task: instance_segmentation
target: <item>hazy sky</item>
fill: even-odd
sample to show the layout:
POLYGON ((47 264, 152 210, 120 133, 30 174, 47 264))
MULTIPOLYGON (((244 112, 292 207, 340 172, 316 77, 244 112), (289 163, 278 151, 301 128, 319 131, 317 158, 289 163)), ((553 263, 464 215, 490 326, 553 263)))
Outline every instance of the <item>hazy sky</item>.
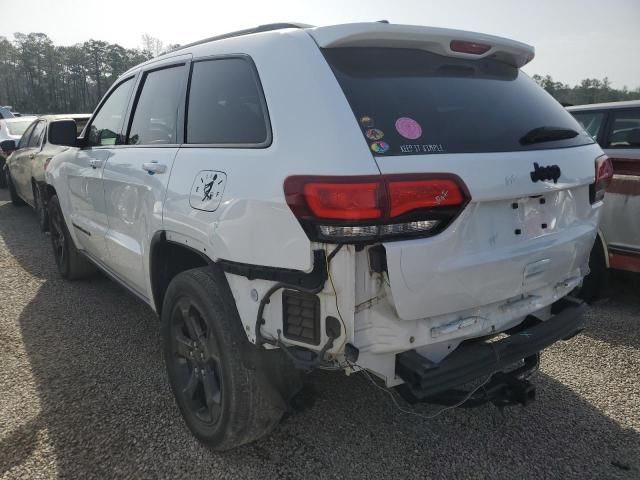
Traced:
POLYGON ((471 30, 508 37, 531 44, 536 48, 536 58, 524 70, 528 73, 550 74, 557 80, 573 84, 587 77, 609 77, 615 87, 627 86, 634 88, 640 85, 640 0, 341 0, 318 0, 310 1, 268 0, 256 1, 234 0, 0 0, 0 35, 10 36, 15 32, 44 32, 57 44, 67 45, 93 38, 121 44, 126 47, 139 47, 141 34, 147 33, 167 43, 186 43, 213 35, 267 23, 293 21, 319 25, 386 19, 393 23, 417 24, 471 30))

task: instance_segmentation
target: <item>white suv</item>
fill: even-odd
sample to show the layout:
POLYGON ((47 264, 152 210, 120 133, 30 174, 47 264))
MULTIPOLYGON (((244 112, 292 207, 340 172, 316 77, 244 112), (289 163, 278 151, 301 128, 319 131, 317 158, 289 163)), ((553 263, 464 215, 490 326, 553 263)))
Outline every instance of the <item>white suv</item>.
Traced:
POLYGON ((73 280, 98 267, 150 305, 162 319, 168 377, 187 425, 201 441, 222 450, 257 439, 275 426, 302 385, 300 372, 317 368, 372 371, 387 387, 397 387, 408 400, 469 405, 489 400, 497 404, 528 403, 535 393, 528 379, 543 348, 582 330, 581 304, 568 296, 586 273, 610 166, 598 145, 562 107, 518 69, 533 58, 533 48, 511 40, 469 32, 380 23, 364 23, 315 28, 290 24, 270 25, 196 42, 131 69, 114 83, 78 140, 72 119, 51 123, 49 140, 71 147, 48 163, 47 175, 53 249, 62 276, 73 280), (473 381, 482 382, 481 395, 458 388, 473 381))

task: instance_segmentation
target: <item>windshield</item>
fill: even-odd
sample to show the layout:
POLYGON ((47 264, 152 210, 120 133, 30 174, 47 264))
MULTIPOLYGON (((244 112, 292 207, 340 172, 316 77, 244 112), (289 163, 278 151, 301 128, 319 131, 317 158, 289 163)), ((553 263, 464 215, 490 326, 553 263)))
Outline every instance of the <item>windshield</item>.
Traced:
POLYGON ((594 143, 592 139, 568 112, 532 80, 516 68, 492 59, 470 60, 447 57, 420 50, 389 48, 358 47, 325 49, 324 54, 345 94, 373 153, 390 155, 517 151, 566 147, 594 143), (571 135, 557 135, 533 142, 520 141, 536 129, 559 131, 571 131, 571 135))
POLYGON ((14 135, 22 135, 33 121, 33 118, 28 120, 20 121, 16 121, 6 122, 7 127, 9 134, 14 135))
POLYGON ((4 107, 0 107, 0 119, 14 118, 15 116, 8 108, 4 107))

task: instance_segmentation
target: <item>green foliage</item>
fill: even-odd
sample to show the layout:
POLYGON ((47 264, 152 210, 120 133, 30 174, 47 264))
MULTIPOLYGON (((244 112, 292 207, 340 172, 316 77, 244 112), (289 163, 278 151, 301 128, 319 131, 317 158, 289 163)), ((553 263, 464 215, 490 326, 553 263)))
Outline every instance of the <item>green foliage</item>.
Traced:
MULTIPOLYGON (((176 46, 172 45, 164 46, 161 41, 148 35, 142 35, 143 49, 127 49, 119 45, 91 39, 83 43, 70 46, 55 46, 45 33, 15 33, 13 41, 0 36, 0 105, 12 105, 16 111, 27 113, 68 113, 91 112, 115 79, 130 68, 176 46)), ((561 103, 574 105, 627 100, 640 99, 640 87, 631 91, 626 86, 621 89, 613 89, 608 79, 586 79, 574 87, 553 80, 551 76, 534 75, 533 79, 561 103)))
POLYGON ((42 33, 33 33, 27 34, 15 33, 13 41, 0 36, 0 105, 12 105, 16 111, 27 113, 81 113, 93 111, 97 103, 116 78, 133 66, 151 58, 151 53, 135 49, 126 49, 119 45, 91 39, 84 43, 71 46, 55 46, 48 36, 42 33))
POLYGON ((558 101, 563 104, 577 105, 586 104, 634 100, 640 99, 640 86, 634 90, 629 90, 626 85, 621 89, 616 89, 612 87, 610 81, 606 76, 603 80, 595 79, 583 79, 580 84, 572 87, 566 84, 554 81, 549 75, 543 77, 536 74, 532 78, 558 101))

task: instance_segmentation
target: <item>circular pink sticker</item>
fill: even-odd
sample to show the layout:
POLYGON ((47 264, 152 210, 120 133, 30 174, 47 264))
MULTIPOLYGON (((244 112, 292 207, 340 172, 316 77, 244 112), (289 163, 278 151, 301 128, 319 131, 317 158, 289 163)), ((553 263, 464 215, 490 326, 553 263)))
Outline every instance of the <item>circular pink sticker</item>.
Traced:
POLYGON ((422 129, 419 123, 413 119, 408 117, 399 117, 395 123, 395 127, 398 133, 405 138, 412 140, 418 139, 422 134, 422 129))

